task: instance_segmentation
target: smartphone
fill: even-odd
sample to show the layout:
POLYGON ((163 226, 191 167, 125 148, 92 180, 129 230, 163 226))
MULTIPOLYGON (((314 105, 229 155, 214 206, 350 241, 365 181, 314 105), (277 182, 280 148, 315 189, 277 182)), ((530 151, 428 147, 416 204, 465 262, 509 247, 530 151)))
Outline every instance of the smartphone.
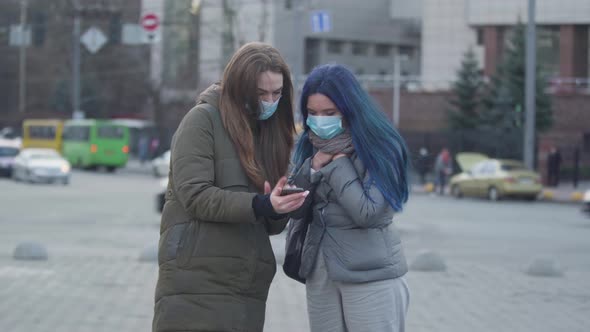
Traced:
POLYGON ((302 188, 283 188, 281 192, 281 196, 284 196, 296 193, 303 193, 305 190, 302 188))

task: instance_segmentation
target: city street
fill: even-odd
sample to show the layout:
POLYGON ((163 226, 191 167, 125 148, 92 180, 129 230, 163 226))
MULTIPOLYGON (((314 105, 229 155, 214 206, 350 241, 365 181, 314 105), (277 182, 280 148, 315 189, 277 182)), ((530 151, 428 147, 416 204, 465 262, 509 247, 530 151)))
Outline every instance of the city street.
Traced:
MULTIPOLYGON (((70 186, 17 183, 5 178, 0 180, 0 332, 46 332, 150 331, 155 283, 157 278, 157 263, 139 261, 140 254, 157 246, 160 218, 155 208, 155 194, 161 190, 159 180, 153 177, 145 165, 145 172, 122 170, 114 174, 74 171, 70 186), (18 243, 33 242, 44 245, 50 258, 46 261, 21 261, 13 259, 13 252, 18 243)), ((408 315, 407 332, 434 331, 555 331, 582 332, 590 328, 590 218, 582 214, 578 205, 519 201, 491 202, 473 199, 456 199, 425 194, 412 195, 404 212, 394 219, 401 231, 409 264, 424 250, 431 250, 443 258, 447 268, 445 272, 427 272, 411 271, 406 277, 411 290, 411 301, 408 315), (524 273, 534 259, 550 259, 562 273, 562 277, 535 277, 524 273)), ((277 274, 270 291, 265 331, 296 332, 308 330, 304 286, 286 278, 278 265, 277 274)), ((278 262, 282 261, 284 237, 280 235, 273 238, 278 262)))

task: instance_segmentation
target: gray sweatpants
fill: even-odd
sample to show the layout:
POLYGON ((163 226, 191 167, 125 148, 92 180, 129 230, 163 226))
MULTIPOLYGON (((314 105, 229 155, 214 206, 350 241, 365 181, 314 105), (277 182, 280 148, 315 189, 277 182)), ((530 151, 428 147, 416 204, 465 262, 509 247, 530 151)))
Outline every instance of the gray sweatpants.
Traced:
POLYGON ((328 276, 323 255, 320 250, 315 266, 310 276, 306 281, 307 299, 310 328, 312 332, 324 332, 335 331, 359 332, 363 331, 378 332, 403 332, 405 328, 405 318, 409 304, 409 289, 403 277, 378 281, 362 283, 347 283, 331 281, 328 276))

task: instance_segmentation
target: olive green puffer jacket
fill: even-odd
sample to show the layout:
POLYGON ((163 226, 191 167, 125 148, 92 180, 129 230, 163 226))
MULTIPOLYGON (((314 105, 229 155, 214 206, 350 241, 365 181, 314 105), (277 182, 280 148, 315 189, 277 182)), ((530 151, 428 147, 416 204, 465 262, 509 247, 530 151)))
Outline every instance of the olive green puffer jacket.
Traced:
POLYGON ((201 95, 200 102, 183 119, 173 139, 171 151, 171 166, 165 204, 162 215, 159 248, 159 277, 156 288, 153 331, 263 331, 265 305, 270 285, 276 271, 276 262, 269 239, 269 234, 279 234, 284 228, 287 220, 273 220, 256 217, 252 208, 252 201, 257 192, 243 170, 233 144, 223 126, 218 109, 218 86, 213 86, 201 95))

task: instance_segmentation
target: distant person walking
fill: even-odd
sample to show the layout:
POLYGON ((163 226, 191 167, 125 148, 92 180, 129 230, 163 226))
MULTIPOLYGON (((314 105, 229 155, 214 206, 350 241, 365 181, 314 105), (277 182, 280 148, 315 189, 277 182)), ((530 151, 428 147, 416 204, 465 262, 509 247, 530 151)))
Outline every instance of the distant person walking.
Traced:
POLYGON ((140 137, 138 144, 138 154, 141 164, 143 164, 147 161, 148 157, 149 149, 149 138, 145 135, 140 137))
POLYGON ((150 146, 150 159, 157 157, 160 144, 159 138, 155 137, 151 139, 150 146))
POLYGON ((426 176, 428 173, 430 169, 430 156, 428 151, 425 147, 421 147, 423 148, 420 148, 419 153, 416 164, 418 172, 419 172, 421 184, 424 185, 426 182, 426 176))
POLYGON ((561 163, 561 156, 560 151, 556 147, 552 147, 549 154, 548 159, 547 172, 548 170, 548 185, 552 187, 558 187, 560 178, 559 176, 561 163))
POLYGON ((449 150, 445 148, 443 148, 437 157, 435 163, 435 167, 436 183, 437 189, 440 195, 444 195, 444 192, 448 176, 452 173, 452 162, 449 150))

